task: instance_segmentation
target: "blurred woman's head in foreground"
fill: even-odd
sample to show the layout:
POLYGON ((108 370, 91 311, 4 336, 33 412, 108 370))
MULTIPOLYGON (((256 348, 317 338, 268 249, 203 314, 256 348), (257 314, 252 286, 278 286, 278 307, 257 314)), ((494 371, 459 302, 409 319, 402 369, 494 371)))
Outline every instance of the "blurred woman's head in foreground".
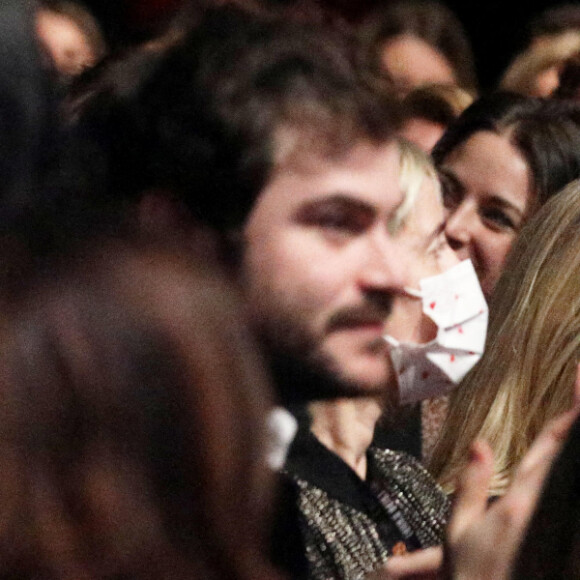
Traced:
POLYGON ((269 474, 264 464, 264 416, 271 398, 261 365, 237 313, 234 298, 217 272, 195 265, 172 251, 146 246, 110 244, 79 255, 54 269, 14 306, 2 327, 0 449, 3 467, 0 476, 0 577, 67 579, 112 578, 271 578, 263 544, 270 495, 269 474))

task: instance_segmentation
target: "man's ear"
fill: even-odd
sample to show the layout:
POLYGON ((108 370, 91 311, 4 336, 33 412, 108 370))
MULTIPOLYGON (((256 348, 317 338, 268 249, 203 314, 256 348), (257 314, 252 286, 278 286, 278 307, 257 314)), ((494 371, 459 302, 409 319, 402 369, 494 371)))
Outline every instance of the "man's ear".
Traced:
POLYGON ((162 236, 169 234, 183 233, 184 229, 190 225, 191 217, 188 210, 183 202, 170 192, 160 189, 153 189, 145 192, 139 201, 137 207, 137 221, 140 230, 144 232, 162 236))

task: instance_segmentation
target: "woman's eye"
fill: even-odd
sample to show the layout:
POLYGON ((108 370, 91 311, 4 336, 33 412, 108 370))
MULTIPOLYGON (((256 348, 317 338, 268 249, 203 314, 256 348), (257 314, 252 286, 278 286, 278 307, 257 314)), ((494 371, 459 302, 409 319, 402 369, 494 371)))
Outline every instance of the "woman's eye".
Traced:
POLYGON ((482 211, 482 219, 494 229, 503 229, 516 230, 517 225, 511 217, 503 210, 495 208, 484 208, 482 211))

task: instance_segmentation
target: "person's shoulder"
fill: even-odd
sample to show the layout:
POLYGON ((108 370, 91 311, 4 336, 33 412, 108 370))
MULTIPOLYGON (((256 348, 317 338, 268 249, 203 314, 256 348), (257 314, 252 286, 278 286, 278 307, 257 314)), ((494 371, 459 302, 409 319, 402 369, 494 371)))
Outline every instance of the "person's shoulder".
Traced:
POLYGON ((407 452, 382 448, 383 447, 370 446, 369 453, 379 469, 398 471, 416 471, 424 474, 432 479, 427 470, 417 458, 407 452))
POLYGON ((406 498, 418 507, 427 512, 437 516, 442 522, 446 520, 450 507, 450 502, 444 491, 418 459, 404 452, 371 447, 369 451, 376 476, 381 482, 383 486, 391 492, 406 498))

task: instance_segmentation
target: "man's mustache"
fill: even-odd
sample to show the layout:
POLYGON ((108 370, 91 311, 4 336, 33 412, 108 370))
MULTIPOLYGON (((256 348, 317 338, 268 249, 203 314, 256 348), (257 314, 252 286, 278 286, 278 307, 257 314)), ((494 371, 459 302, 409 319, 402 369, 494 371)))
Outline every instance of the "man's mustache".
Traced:
POLYGON ((345 307, 332 314, 327 324, 327 330, 332 331, 344 328, 354 327, 367 324, 384 324, 391 313, 392 309, 392 299, 387 300, 383 300, 381 304, 373 304, 369 303, 361 305, 345 307))

